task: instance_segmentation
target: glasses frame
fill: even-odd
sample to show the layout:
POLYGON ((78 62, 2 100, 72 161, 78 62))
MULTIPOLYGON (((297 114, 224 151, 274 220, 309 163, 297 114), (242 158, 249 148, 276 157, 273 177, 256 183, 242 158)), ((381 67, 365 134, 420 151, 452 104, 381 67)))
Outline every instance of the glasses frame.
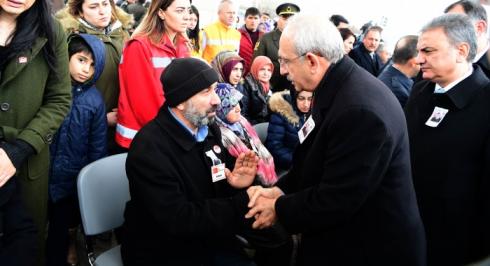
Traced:
POLYGON ((305 53, 303 54, 298 56, 291 59, 289 59, 278 57, 277 61, 281 67, 282 66, 288 67, 288 64, 296 60, 305 56, 306 56, 307 53, 305 53))

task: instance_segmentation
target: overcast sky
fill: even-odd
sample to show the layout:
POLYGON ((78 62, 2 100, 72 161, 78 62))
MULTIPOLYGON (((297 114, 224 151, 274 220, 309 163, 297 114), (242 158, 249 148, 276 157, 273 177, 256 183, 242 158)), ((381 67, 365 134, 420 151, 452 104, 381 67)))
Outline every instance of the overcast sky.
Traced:
MULTIPOLYGON (((428 22, 430 19, 443 13, 444 8, 457 0, 366 0, 362 1, 358 0, 351 1, 343 0, 305 0, 299 1, 294 0, 288 1, 296 4, 301 7, 301 12, 310 13, 316 13, 320 12, 326 16, 334 14, 340 14, 344 16, 355 26, 359 28, 365 23, 371 20, 380 21, 385 17, 387 24, 383 33, 383 39, 387 40, 388 47, 393 47, 395 42, 402 36, 410 34, 417 34, 424 24, 428 22)), ((217 6, 220 0, 194 0, 193 2, 200 10, 202 19, 204 23, 199 24, 202 28, 205 24, 216 20, 217 6)), ((256 4, 261 5, 262 0, 235 0, 235 3, 244 8, 256 4)), ((273 6, 286 2, 278 0, 265 0, 273 6)))

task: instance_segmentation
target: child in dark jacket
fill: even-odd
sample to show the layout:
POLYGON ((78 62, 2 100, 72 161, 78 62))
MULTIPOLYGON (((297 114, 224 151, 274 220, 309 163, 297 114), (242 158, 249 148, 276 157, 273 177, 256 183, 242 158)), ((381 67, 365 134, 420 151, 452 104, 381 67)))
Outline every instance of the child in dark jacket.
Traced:
POLYGON ((68 234, 70 229, 78 226, 80 220, 76 184, 77 177, 80 170, 88 164, 105 156, 107 151, 106 142, 107 125, 105 107, 102 96, 95 87, 95 83, 101 74, 105 64, 105 51, 104 44, 97 38, 92 35, 84 34, 73 34, 68 37, 69 67, 72 83, 72 92, 73 100, 71 110, 60 127, 50 147, 51 160, 49 186, 49 230, 47 242, 47 265, 53 266, 70 264, 74 266, 77 262, 75 240, 75 230, 71 230, 72 234, 68 234))

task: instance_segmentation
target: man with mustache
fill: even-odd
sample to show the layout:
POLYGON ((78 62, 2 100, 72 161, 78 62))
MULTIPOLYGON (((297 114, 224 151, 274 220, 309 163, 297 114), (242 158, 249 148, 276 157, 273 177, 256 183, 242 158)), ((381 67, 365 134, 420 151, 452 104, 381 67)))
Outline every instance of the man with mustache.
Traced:
POLYGON ((160 79, 165 90, 166 101, 155 118, 138 132, 130 147, 126 163, 126 170, 129 181, 131 200, 127 203, 125 213, 124 236, 121 249, 124 265, 253 265, 250 259, 245 256, 235 235, 241 233, 241 229, 251 227, 244 218, 249 198, 246 191, 237 189, 248 187, 252 182, 256 174, 257 158, 253 152, 243 153, 235 160, 222 145, 220 131, 214 122, 215 111, 220 101, 215 89, 219 76, 205 61, 195 58, 173 59, 160 79), (234 169, 231 173, 227 168, 234 165, 234 169))

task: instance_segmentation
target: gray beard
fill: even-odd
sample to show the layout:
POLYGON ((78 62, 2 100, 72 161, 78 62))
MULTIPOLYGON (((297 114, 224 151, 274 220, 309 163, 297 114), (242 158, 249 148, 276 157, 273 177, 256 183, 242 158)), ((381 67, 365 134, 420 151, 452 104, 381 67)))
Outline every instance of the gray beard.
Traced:
POLYGON ((212 117, 208 117, 208 113, 212 112, 214 108, 205 112, 206 113, 199 113, 199 112, 192 103, 193 102, 189 101, 184 104, 184 110, 183 114, 186 119, 193 125, 198 128, 204 126, 208 125, 213 122, 214 122, 214 116, 212 117))

